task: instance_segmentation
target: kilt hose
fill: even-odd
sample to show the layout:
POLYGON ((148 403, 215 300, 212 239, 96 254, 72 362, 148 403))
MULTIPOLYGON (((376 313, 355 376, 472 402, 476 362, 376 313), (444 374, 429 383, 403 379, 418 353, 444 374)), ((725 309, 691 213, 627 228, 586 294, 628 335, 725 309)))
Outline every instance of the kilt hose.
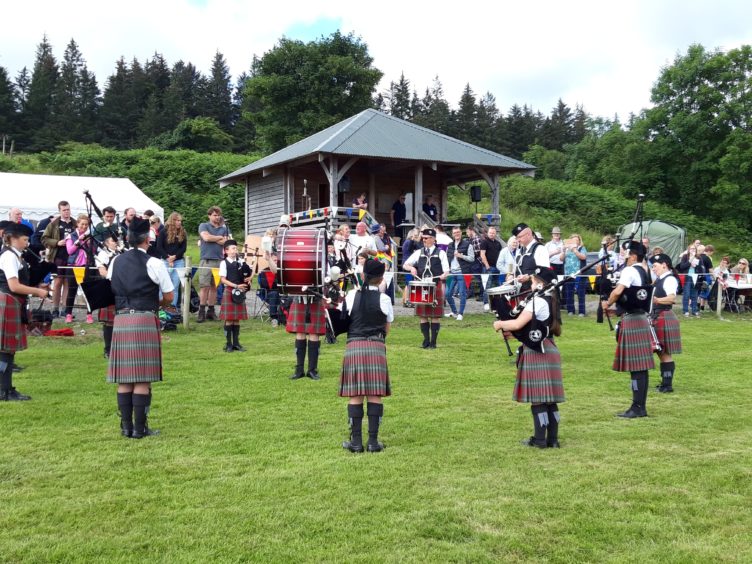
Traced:
POLYGON ((0 293, 0 352, 13 353, 27 349, 27 336, 26 325, 22 321, 22 306, 19 300, 8 294, 0 293))
POLYGON ((612 370, 622 372, 633 372, 649 370, 655 367, 653 356, 653 342, 648 319, 645 313, 627 314, 623 315, 619 327, 619 333, 612 370))
POLYGON ((220 319, 226 321, 233 321, 248 320, 248 314, 245 302, 238 304, 232 301, 232 293, 231 289, 227 288, 223 295, 219 316, 220 319))
POLYGON ((104 308, 100 308, 98 311, 98 321, 104 323, 108 323, 113 324, 115 317, 115 306, 111 305, 104 308))
POLYGON ((291 304, 287 320, 286 329, 287 333, 302 333, 310 335, 326 335, 326 320, 325 307, 321 300, 316 299, 310 305, 310 323, 305 323, 305 316, 306 304, 300 302, 296 300, 291 304))
POLYGON ((662 352, 671 355, 676 354, 680 354, 682 350, 680 328, 679 320, 672 310, 660 310, 658 317, 655 321, 654 327, 658 340, 662 347, 662 352))
POLYGON ((152 312, 135 312, 115 315, 112 341, 107 374, 107 383, 129 384, 162 381, 161 342, 160 327, 158 317, 152 312))
POLYGON ((352 339, 347 341, 340 378, 339 397, 371 396, 390 396, 392 391, 388 371, 385 343, 381 340, 352 339))
POLYGON ((544 339, 544 352, 540 353, 524 345, 518 358, 518 369, 512 399, 518 402, 531 403, 557 403, 565 401, 565 397, 562 379, 560 352, 551 339, 544 339))
MULTIPOLYGON (((443 317, 444 313, 445 289, 443 280, 436 280, 435 299, 437 305, 429 304, 423 304, 415 305, 415 315, 419 317, 430 318, 439 318, 443 317)), ((464 278, 462 282, 464 284, 464 278)))

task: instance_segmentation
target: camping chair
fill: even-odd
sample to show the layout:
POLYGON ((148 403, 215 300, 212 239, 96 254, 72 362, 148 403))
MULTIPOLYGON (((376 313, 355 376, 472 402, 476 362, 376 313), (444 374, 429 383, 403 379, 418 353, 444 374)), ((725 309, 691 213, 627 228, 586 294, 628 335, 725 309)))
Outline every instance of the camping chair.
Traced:
POLYGON ((252 317, 255 319, 259 319, 262 321, 269 321, 271 318, 269 310, 269 305, 267 299, 267 290, 263 288, 258 288, 254 293, 251 306, 252 312, 252 317))
MULTIPOLYGON (((721 293, 722 303, 722 310, 728 311, 732 313, 741 313, 741 310, 737 301, 736 289, 726 287, 722 289, 721 293)), ((711 311, 715 311, 717 307, 718 283, 716 280, 712 286, 708 299, 708 305, 711 311)))

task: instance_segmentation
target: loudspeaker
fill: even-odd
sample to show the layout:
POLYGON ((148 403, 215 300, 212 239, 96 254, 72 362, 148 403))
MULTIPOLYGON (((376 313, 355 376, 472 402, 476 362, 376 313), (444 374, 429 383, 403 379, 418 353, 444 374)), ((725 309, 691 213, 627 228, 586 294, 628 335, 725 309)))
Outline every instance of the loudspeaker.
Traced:
POLYGON ((474 202, 479 202, 482 200, 481 193, 481 186, 471 186, 470 190, 471 192, 471 201, 474 202))

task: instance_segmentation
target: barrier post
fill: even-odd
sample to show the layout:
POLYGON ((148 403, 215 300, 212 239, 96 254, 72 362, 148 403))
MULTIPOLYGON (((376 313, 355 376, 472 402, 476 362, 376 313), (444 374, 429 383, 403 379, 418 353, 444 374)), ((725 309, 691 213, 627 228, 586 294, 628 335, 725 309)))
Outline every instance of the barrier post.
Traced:
POLYGON ((722 281, 720 278, 716 280, 717 292, 717 301, 716 312, 719 319, 722 318, 722 311, 723 307, 722 298, 722 281))
POLYGON ((192 269, 190 256, 185 255, 185 271, 184 273, 185 283, 182 289, 182 308, 183 325, 184 329, 188 329, 188 320, 190 313, 191 287, 191 273, 192 269))

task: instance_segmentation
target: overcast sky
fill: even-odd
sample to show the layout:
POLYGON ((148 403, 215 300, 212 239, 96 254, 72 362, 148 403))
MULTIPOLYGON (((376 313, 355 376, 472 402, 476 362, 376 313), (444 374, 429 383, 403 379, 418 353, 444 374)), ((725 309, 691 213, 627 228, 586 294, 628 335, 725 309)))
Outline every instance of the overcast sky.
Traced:
POLYGON ((0 31, 0 63, 13 78, 23 66, 33 67, 36 47, 46 33, 59 61, 69 40, 74 37, 102 89, 120 57, 144 61, 159 51, 170 65, 181 59, 207 72, 217 49, 225 56, 234 77, 249 69, 253 55, 264 55, 282 36, 309 41, 339 29, 344 33, 354 32, 366 42, 375 64, 384 74, 382 90, 403 73, 420 96, 438 74, 449 102, 455 107, 467 82, 478 97, 490 91, 504 114, 512 104, 527 104, 547 115, 560 98, 571 107, 580 104, 592 115, 625 118, 650 105, 650 90, 660 71, 693 43, 725 50, 752 43, 752 2, 740 0, 636 0, 619 2, 580 0, 546 0, 475 2, 429 2, 384 0, 380 2, 334 1, 162 0, 119 2, 72 0, 29 0, 20 2, 3 2, 0 31))

